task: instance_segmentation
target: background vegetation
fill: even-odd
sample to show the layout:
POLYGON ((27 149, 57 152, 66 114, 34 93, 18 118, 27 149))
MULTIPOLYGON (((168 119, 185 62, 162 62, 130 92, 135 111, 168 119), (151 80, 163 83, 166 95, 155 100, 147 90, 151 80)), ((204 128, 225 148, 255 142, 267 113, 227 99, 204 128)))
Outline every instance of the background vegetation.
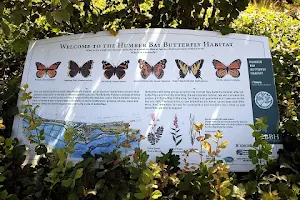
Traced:
MULTIPOLYGON (((300 144, 299 140, 300 128, 300 43, 299 0, 290 5, 276 1, 256 1, 246 9, 249 2, 244 0, 88 0, 4 0, 0 2, 0 84, 0 114, 4 121, 0 123, 0 144, 0 199, 78 199, 234 199, 299 199, 300 144), (41 137, 36 152, 41 158, 36 166, 22 165, 25 159, 26 148, 15 139, 10 139, 13 116, 18 113, 16 106, 17 95, 28 43, 31 39, 40 39, 69 34, 107 30, 116 35, 118 29, 140 28, 159 27, 213 30, 225 33, 233 32, 268 36, 272 55, 281 121, 279 131, 283 134, 285 149, 281 151, 278 159, 273 161, 266 159, 270 149, 256 129, 264 128, 264 119, 259 120, 253 135, 259 143, 248 155, 256 165, 255 170, 246 175, 228 173, 228 166, 213 160, 214 165, 208 168, 203 162, 196 171, 188 167, 183 170, 178 169, 178 157, 169 153, 157 158, 156 163, 146 164, 147 154, 138 149, 133 155, 123 158, 117 152, 93 156, 86 154, 83 161, 75 165, 65 160, 72 147, 70 137, 65 138, 68 142, 70 148, 53 152, 46 152, 41 137), (267 164, 259 164, 261 160, 268 160, 267 164)), ((203 141, 210 141, 210 136, 198 137, 198 141, 209 153, 209 145, 203 141)), ((220 133, 215 137, 221 137, 220 133)))

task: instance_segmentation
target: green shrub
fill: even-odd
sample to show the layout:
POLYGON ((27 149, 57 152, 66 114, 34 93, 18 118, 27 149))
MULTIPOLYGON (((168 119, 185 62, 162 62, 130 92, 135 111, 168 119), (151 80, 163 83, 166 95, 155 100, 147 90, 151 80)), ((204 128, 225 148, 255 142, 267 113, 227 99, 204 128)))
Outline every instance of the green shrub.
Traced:
MULTIPOLYGON (((185 162, 185 169, 179 169, 179 156, 173 154, 172 150, 156 158, 156 162, 148 161, 149 155, 137 147, 133 153, 122 158, 118 148, 112 152, 93 156, 89 153, 84 154, 83 160, 75 164, 67 160, 69 150, 65 148, 51 152, 45 151, 41 154, 37 148, 35 153, 40 155, 36 165, 27 164, 23 166, 27 152, 25 146, 18 144, 18 140, 0 138, 0 199, 14 200, 21 199, 54 200, 58 199, 79 200, 89 199, 94 200, 132 200, 145 199, 149 200, 160 199, 168 200, 175 199, 195 200, 200 199, 222 200, 231 199, 260 199, 264 200, 283 199, 299 199, 300 175, 284 169, 279 171, 276 161, 269 160, 265 155, 270 155, 270 144, 264 141, 263 137, 259 130, 266 128, 265 119, 259 119, 252 127, 254 136, 257 142, 253 144, 255 150, 249 151, 249 156, 256 165, 255 169, 242 179, 236 179, 235 175, 229 172, 229 165, 217 160, 218 154, 227 146, 228 141, 222 141, 223 134, 218 130, 212 140, 210 135, 201 136, 202 124, 195 124, 195 130, 199 135, 196 139, 212 158, 207 162, 201 162, 197 165, 190 166, 185 162), (211 149, 210 142, 216 142, 216 150, 211 149), (264 158, 268 160, 267 165, 261 162, 264 158), (270 167, 275 171, 270 173, 270 167), (210 162, 213 166, 206 166, 210 162)), ((202 154, 191 149, 185 152, 186 158, 192 153, 198 153, 201 158, 202 154)), ((41 145, 40 141, 36 143, 41 145)))
POLYGON ((300 132, 300 85, 300 22, 285 14, 285 13, 263 8, 259 9, 254 6, 250 6, 247 10, 242 13, 239 17, 232 25, 236 32, 254 35, 268 36, 271 51, 275 75, 275 78, 277 89, 279 110, 281 119, 280 126, 282 132, 295 136, 299 136, 300 132))

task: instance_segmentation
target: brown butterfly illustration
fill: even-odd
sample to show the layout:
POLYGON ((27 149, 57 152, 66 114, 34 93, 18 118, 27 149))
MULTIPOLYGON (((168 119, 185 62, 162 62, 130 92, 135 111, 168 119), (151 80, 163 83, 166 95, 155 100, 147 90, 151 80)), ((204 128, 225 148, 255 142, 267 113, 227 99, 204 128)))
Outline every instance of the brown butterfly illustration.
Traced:
POLYGON ((90 76, 93 63, 93 60, 90 60, 88 61, 80 67, 75 61, 71 60, 69 62, 69 70, 68 74, 71 78, 75 77, 79 72, 83 77, 87 78, 86 77, 90 76))
POLYGON ((221 62, 215 59, 214 59, 212 63, 217 71, 216 72, 216 76, 220 78, 222 78, 228 74, 230 74, 232 77, 237 78, 240 76, 240 72, 239 71, 241 65, 241 61, 242 60, 238 59, 234 61, 228 66, 225 65, 221 62))
POLYGON ((104 71, 105 69, 104 76, 108 79, 109 79, 114 75, 115 75, 120 79, 124 78, 126 74, 125 70, 128 69, 129 60, 123 62, 122 63, 115 67, 111 64, 105 61, 102 61, 103 67, 104 71))
POLYGON ((56 71, 61 63, 62 62, 57 62, 53 64, 49 67, 47 67, 43 64, 39 62, 36 62, 36 64, 37 70, 36 75, 38 78, 42 78, 44 76, 48 76, 49 78, 53 78, 55 77, 57 73, 56 71))
POLYGON ((162 78, 164 74, 164 70, 163 70, 166 66, 167 60, 165 59, 161 60, 156 64, 153 66, 152 66, 144 60, 140 59, 138 60, 141 71, 140 73, 142 78, 145 79, 147 79, 150 75, 152 73, 157 77, 155 78, 160 79, 162 78))

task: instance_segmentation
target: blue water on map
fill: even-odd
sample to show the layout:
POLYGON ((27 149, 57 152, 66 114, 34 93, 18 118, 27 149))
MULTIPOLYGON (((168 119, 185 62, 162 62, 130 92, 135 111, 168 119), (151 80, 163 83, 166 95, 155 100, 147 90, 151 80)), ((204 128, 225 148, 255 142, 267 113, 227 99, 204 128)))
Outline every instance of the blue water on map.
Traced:
MULTIPOLYGON (((116 149, 116 144, 113 142, 118 140, 114 135, 110 134, 106 134, 106 133, 99 129, 95 129, 89 133, 90 142, 85 142, 83 141, 75 143, 74 152, 71 157, 74 158, 81 158, 82 155, 88 151, 89 151, 93 154, 99 154, 103 152, 111 152, 116 149)), ((51 146, 59 149, 65 146, 66 144, 64 141, 64 135, 66 130, 64 126, 50 123, 42 123, 38 130, 44 129, 45 143, 51 146)), ((134 142, 131 142, 131 148, 129 149, 120 148, 119 150, 124 152, 125 151, 131 151, 138 146, 138 141, 134 142)), ((119 144, 123 142, 127 139, 125 135, 120 135, 118 142, 119 144)), ((29 125, 27 121, 23 119, 23 125, 26 129, 29 125)), ((36 135, 36 131, 32 130, 29 134, 36 135)))

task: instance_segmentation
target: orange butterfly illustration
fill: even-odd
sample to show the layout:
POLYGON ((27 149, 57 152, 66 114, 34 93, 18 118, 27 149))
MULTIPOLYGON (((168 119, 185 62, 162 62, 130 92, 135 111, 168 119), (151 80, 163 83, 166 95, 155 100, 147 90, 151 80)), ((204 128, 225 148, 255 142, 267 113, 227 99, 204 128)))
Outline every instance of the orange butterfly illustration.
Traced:
POLYGON ((149 74, 153 73, 157 79, 161 79, 162 78, 164 74, 164 70, 166 66, 167 60, 165 59, 161 60, 153 66, 152 66, 144 60, 140 59, 138 61, 141 71, 140 73, 142 78, 145 79, 146 79, 151 75, 149 74))
POLYGON ((228 66, 225 65, 221 62, 215 59, 214 59, 212 63, 217 71, 216 70, 216 75, 218 78, 222 78, 228 74, 230 74, 232 77, 237 78, 240 76, 240 72, 239 71, 241 65, 241 61, 242 60, 238 59, 234 61, 228 66))
POLYGON ((37 70, 36 75, 38 78, 42 78, 44 76, 48 75, 49 78, 53 78, 55 77, 57 73, 56 71, 61 63, 62 62, 57 62, 53 64, 49 67, 47 67, 43 64, 39 62, 36 62, 36 64, 37 70))

